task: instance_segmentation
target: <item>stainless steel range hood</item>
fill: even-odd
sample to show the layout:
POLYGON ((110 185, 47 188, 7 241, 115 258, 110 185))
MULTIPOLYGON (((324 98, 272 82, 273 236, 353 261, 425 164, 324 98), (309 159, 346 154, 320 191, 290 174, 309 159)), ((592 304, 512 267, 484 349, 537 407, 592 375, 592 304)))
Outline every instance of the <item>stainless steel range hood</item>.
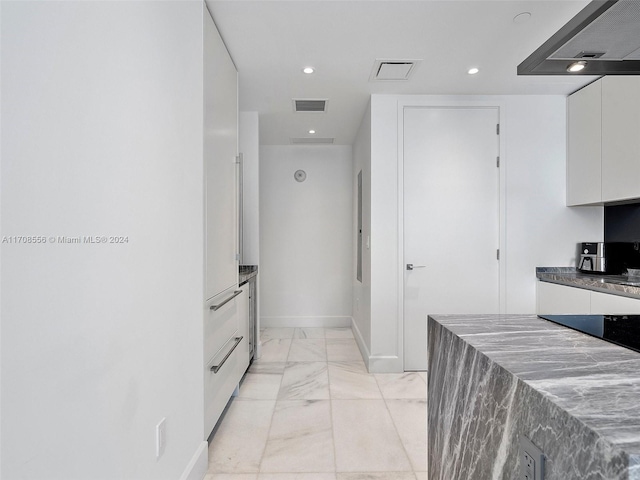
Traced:
POLYGON ((594 0, 517 67, 518 75, 640 75, 640 0, 594 0), (569 72, 568 67, 577 62, 583 63, 584 68, 578 72, 569 72))

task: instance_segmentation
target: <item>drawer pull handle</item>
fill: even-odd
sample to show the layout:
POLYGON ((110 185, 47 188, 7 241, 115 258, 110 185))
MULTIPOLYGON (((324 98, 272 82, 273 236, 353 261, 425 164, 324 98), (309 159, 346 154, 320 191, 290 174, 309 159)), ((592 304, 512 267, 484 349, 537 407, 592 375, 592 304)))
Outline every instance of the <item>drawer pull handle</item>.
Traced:
POLYGON ((214 366, 210 367, 210 370, 215 374, 220 370, 226 361, 238 345, 242 340, 244 336, 240 336, 235 338, 235 343, 219 364, 214 366))
POLYGON ((214 305, 210 306, 210 310, 216 311, 217 310, 223 306, 237 296, 242 293, 242 290, 236 290, 238 291, 234 291, 233 295, 228 298, 221 303, 214 305))

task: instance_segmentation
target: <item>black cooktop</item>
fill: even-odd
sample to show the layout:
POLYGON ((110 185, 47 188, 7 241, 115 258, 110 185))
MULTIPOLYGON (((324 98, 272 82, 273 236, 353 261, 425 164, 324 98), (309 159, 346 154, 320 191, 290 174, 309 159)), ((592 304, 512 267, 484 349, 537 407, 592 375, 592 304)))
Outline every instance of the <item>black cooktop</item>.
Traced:
POLYGON ((576 330, 635 351, 640 353, 640 315, 538 315, 539 317, 576 330))

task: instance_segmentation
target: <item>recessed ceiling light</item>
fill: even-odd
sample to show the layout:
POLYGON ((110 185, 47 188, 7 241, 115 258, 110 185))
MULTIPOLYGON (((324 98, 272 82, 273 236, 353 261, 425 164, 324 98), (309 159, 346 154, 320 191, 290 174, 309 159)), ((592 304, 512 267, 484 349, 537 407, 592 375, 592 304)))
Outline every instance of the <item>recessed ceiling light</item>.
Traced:
POLYGON ((567 71, 571 73, 575 73, 580 71, 584 69, 586 67, 587 63, 586 61, 579 61, 571 63, 567 68, 567 71))
POLYGON ((309 130, 308 134, 309 133, 310 134, 314 134, 317 132, 314 130, 309 130))
POLYGON ((309 66, 302 69, 303 73, 307 74, 311 74, 314 73, 314 68, 309 66))
POLYGON ((468 74, 470 75, 474 75, 478 73, 479 71, 479 69, 475 67, 468 69, 468 74))

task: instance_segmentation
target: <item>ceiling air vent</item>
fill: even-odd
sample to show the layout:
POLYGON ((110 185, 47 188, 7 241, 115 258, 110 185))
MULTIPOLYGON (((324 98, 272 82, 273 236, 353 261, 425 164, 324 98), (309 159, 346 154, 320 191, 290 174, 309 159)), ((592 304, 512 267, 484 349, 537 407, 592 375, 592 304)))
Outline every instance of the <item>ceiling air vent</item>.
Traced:
POLYGON ((376 59, 370 75, 370 81, 407 81, 413 73, 416 66, 421 60, 399 59, 401 60, 381 59, 376 59))
POLYGON ((324 113, 326 112, 328 100, 326 99, 293 99, 294 112, 299 113, 324 113))
POLYGON ((303 138, 290 138, 291 144, 305 145, 318 144, 334 144, 334 138, 315 138, 305 137, 303 138))

